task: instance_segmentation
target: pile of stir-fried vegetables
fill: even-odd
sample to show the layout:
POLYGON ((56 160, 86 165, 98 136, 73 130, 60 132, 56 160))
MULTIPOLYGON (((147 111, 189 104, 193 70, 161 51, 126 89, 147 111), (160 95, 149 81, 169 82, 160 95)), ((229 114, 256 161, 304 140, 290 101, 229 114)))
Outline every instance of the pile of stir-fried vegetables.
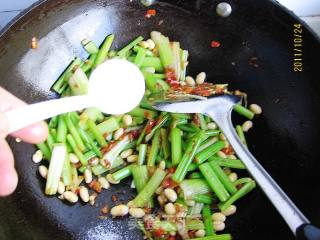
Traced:
MULTIPOLYGON (((132 178, 132 185, 136 190, 137 195, 128 203, 112 207, 110 212, 113 217, 122 217, 129 214, 137 220, 145 236, 149 239, 183 239, 192 238, 212 240, 224 240, 231 239, 231 234, 218 234, 225 229, 225 219, 236 212, 235 202, 255 188, 255 181, 248 177, 238 179, 237 172, 246 170, 244 164, 238 159, 228 141, 213 121, 206 116, 199 114, 178 114, 155 111, 146 100, 149 95, 161 91, 182 91, 189 94, 205 97, 214 94, 222 94, 227 92, 227 85, 223 84, 216 85, 205 83, 206 73, 200 73, 195 79, 186 75, 188 62, 188 51, 181 49, 180 42, 170 42, 168 38, 158 32, 151 32, 151 39, 146 41, 140 36, 119 51, 111 50, 114 35, 107 36, 100 49, 91 40, 83 40, 82 44, 89 54, 88 60, 75 59, 51 88, 62 96, 86 94, 90 74, 98 65, 110 58, 124 58, 136 64, 141 70, 145 78, 147 89, 144 99, 140 105, 125 115, 109 116, 102 114, 98 109, 92 108, 79 112, 73 112, 54 117, 49 122, 50 133, 46 142, 36 145, 39 149, 32 158, 37 163, 45 159, 39 167, 39 174, 46 179, 45 194, 56 195, 61 199, 73 203, 80 201, 93 205, 99 193, 104 189, 108 189, 111 184, 119 184, 127 178, 132 178)), ((240 105, 235 106, 235 111, 250 119, 262 112, 258 105, 253 104, 250 110, 240 105)), ((241 126, 237 126, 236 129, 243 143, 246 144, 244 133, 252 127, 252 121, 247 121, 241 126)))

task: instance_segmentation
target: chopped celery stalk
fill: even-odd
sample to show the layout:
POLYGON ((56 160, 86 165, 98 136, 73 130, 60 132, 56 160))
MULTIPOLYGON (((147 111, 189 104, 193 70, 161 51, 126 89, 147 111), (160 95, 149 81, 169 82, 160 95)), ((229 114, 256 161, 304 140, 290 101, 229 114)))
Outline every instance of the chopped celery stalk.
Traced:
POLYGON ((87 76, 86 75, 80 67, 79 66, 71 76, 68 82, 69 85, 72 93, 72 95, 84 95, 88 93, 88 85, 89 81, 87 76))
POLYGON ((182 190, 183 194, 185 200, 192 200, 195 195, 201 194, 205 194, 210 193, 212 192, 209 185, 207 183, 204 179, 185 179, 185 180, 181 182, 180 186, 182 190))
MULTIPOLYGON (((156 81, 157 85, 161 87, 161 90, 166 91, 170 89, 170 85, 165 81, 160 79, 156 79, 156 81)), ((154 75, 153 75, 154 77, 156 76, 154 75)))
POLYGON ((173 57, 173 62, 170 68, 174 70, 175 76, 178 81, 180 78, 181 70, 181 66, 180 51, 181 51, 180 47, 180 43, 178 42, 173 42, 172 41, 171 46, 173 57))
MULTIPOLYGON (((145 49, 146 53, 146 56, 153 57, 154 55, 154 54, 151 50, 147 49, 145 49)), ((141 47, 137 45, 133 47, 133 51, 136 52, 137 52, 143 47, 141 47)))
POLYGON ((86 51, 90 54, 97 54, 99 51, 99 49, 96 44, 92 41, 87 39, 83 39, 81 42, 82 45, 86 51))
POLYGON ((181 147, 182 141, 181 133, 182 131, 178 128, 172 128, 171 133, 171 152, 172 164, 175 166, 179 164, 181 159, 182 153, 182 145, 181 147))
POLYGON ((179 183, 182 182, 185 177, 187 173, 188 168, 192 161, 195 155, 195 153, 200 145, 200 144, 204 137, 204 133, 201 131, 198 133, 193 137, 192 138, 187 145, 186 151, 184 153, 181 159, 175 172, 172 177, 173 180, 179 183))
POLYGON ((95 122, 98 121, 100 122, 101 121, 105 118, 104 117, 102 113, 98 108, 93 107, 85 109, 81 115, 82 118, 82 115, 87 115, 85 116, 95 122))
POLYGON ((169 144, 168 135, 167 129, 163 128, 162 127, 160 131, 161 139, 161 144, 164 156, 165 161, 166 160, 170 157, 171 153, 170 142, 169 144))
POLYGON ((213 137, 206 140, 207 141, 202 142, 196 153, 197 154, 203 150, 207 148, 216 142, 217 142, 218 138, 217 137, 213 137))
POLYGON ((37 144, 36 143, 37 148, 43 153, 44 159, 45 157, 48 161, 51 157, 51 151, 45 142, 37 144))
POLYGON ((81 65, 81 69, 86 73, 90 71, 88 70, 91 70, 97 56, 97 54, 93 54, 81 65))
POLYGON ((209 162, 213 161, 217 163, 219 166, 232 168, 239 169, 246 169, 245 165, 241 162, 241 160, 236 159, 222 158, 217 156, 213 156, 208 159, 209 162))
POLYGON ((100 146, 104 146, 108 144, 107 143, 103 135, 100 131, 96 124, 90 119, 89 120, 88 118, 87 123, 88 128, 93 135, 95 139, 96 139, 100 146))
POLYGON ((203 208, 204 204, 202 203, 200 203, 196 202, 189 210, 189 215, 196 215, 200 214, 203 208))
POLYGON ((128 113, 131 115, 137 117, 143 117, 149 119, 149 120, 152 119, 156 118, 158 114, 157 113, 156 111, 145 109, 137 107, 135 108, 130 112, 128 113))
POLYGON ((57 193, 58 185, 59 182, 61 177, 64 164, 65 161, 67 157, 67 149, 65 145, 63 144, 56 144, 53 148, 49 167, 48 172, 47 180, 45 189, 45 193, 48 195, 54 195, 57 193))
POLYGON ((67 68, 61 75, 57 81, 56 81, 52 87, 52 91, 53 90, 59 94, 63 94, 62 93, 65 89, 67 87, 69 78, 71 75, 72 70, 77 66, 80 66, 82 62, 82 61, 79 57, 75 58, 67 68))
MULTIPOLYGON (((155 68, 156 72, 163 73, 164 71, 163 65, 162 64, 160 58, 156 57, 145 57, 143 62, 142 63, 141 67, 151 67, 155 68)), ((136 57, 130 57, 127 59, 131 62, 134 62, 135 58, 136 57)))
POLYGON ((140 144, 139 147, 139 153, 138 158, 137 165, 143 165, 145 161, 147 152, 147 144, 140 144))
POLYGON ((57 135, 56 141, 60 143, 64 143, 66 142, 67 130, 67 126, 64 120, 63 114, 62 116, 61 114, 58 118, 58 122, 57 135))
POLYGON ((157 220, 155 221, 154 221, 153 225, 153 229, 161 229, 165 231, 166 232, 176 232, 178 230, 177 227, 176 223, 168 221, 163 221, 157 220))
POLYGON ((114 117, 110 117, 110 118, 97 125, 98 128, 101 134, 104 134, 112 132, 119 129, 120 128, 119 121, 114 117))
POLYGON ((133 48, 135 46, 140 43, 143 39, 143 38, 144 37, 140 36, 138 37, 131 42, 126 46, 119 51, 118 52, 118 56, 122 56, 121 57, 125 56, 127 52, 133 48))
POLYGON ((107 57, 115 36, 112 34, 111 34, 107 36, 102 44, 102 45, 98 53, 97 52, 97 56, 93 65, 93 68, 95 68, 106 60, 107 57))
POLYGON ((134 64, 140 68, 141 67, 146 55, 146 50, 144 48, 140 48, 138 52, 135 59, 134 64))
POLYGON ((122 180, 130 176, 131 174, 131 169, 132 165, 133 164, 129 165, 117 171, 112 174, 112 178, 117 182, 122 180))
POLYGON ((218 141, 216 142, 210 146, 206 148, 200 152, 196 154, 195 158, 195 162, 198 164, 200 164, 204 162, 209 158, 218 152, 225 147, 225 143, 222 141, 218 141))
POLYGON ((91 150, 83 154, 84 156, 84 157, 87 161, 97 156, 98 155, 94 152, 96 151, 91 150))
POLYGON ((222 211, 226 210, 229 206, 239 199, 246 195, 247 194, 252 190, 254 189, 256 185, 255 181, 250 181, 246 183, 245 183, 237 192, 230 197, 227 201, 223 202, 222 202, 218 205, 220 210, 222 211))
POLYGON ((132 165, 131 171, 133 176, 134 184, 136 187, 138 193, 142 191, 147 182, 149 177, 148 176, 148 170, 146 165, 142 165, 140 166, 134 165, 133 167, 132 165))
POLYGON ((216 162, 212 161, 211 160, 210 165, 211 167, 213 171, 214 171, 218 178, 227 190, 231 195, 235 194, 237 191, 237 189, 231 181, 228 176, 216 162))
POLYGON ((144 207, 145 205, 150 199, 155 192, 157 188, 158 188, 165 177, 166 176, 166 172, 164 170, 157 168, 154 174, 153 175, 142 190, 135 198, 133 201, 133 205, 137 207, 144 207))
POLYGON ((67 137, 67 142, 70 146, 74 153, 76 154, 80 161, 82 165, 87 165, 87 162, 82 153, 77 146, 74 139, 71 134, 68 134, 67 137))
POLYGON ((155 79, 154 75, 152 73, 146 72, 144 70, 143 74, 144 76, 147 89, 151 91, 153 93, 155 93, 159 91, 161 89, 158 89, 157 83, 157 79, 155 79))
POLYGON ((251 120, 253 119, 255 114, 251 111, 248 109, 244 107, 240 104, 236 104, 233 109, 239 114, 251 120))
POLYGON ((64 115, 64 119, 67 127, 75 142, 80 151, 84 151, 85 150, 85 146, 79 134, 78 129, 74 124, 71 119, 70 113, 64 115))
POLYGON ((145 140, 147 142, 154 136, 155 132, 159 129, 164 125, 165 125, 167 121, 168 121, 170 116, 169 114, 164 114, 166 115, 160 115, 158 119, 157 118, 157 123, 152 129, 150 133, 146 135, 145 140))
POLYGON ((180 55, 181 53, 181 66, 180 81, 185 81, 186 76, 186 72, 188 60, 189 52, 186 50, 181 50, 180 55))
POLYGON ((50 150, 52 151, 53 146, 55 142, 55 140, 51 134, 49 132, 48 135, 46 142, 50 150))
POLYGON ((151 37, 152 39, 155 43, 159 52, 160 58, 163 65, 166 68, 172 65, 174 60, 174 58, 172 50, 170 46, 170 43, 168 38, 164 36, 159 32, 155 31, 154 31, 152 32, 151 33, 151 37))
POLYGON ((211 236, 215 234, 214 231, 212 219, 210 206, 206 204, 207 205, 204 205, 202 212, 202 217, 204 224, 205 228, 206 236, 211 236))
POLYGON ((188 231, 197 230, 205 229, 204 228, 204 226, 203 222, 199 219, 187 219, 186 222, 186 227, 188 231))
POLYGON ((72 185, 72 177, 71 164, 68 156, 67 156, 64 162, 62 173, 62 178, 63 182, 68 190, 69 189, 70 189, 72 185))
POLYGON ((158 155, 158 153, 160 149, 160 129, 157 129, 154 136, 152 140, 152 143, 150 151, 148 155, 147 162, 148 167, 151 167, 155 165, 156 159, 158 155))
POLYGON ((223 202, 227 201, 230 197, 230 195, 224 186, 222 182, 221 182, 216 174, 208 162, 205 163, 199 166, 199 168, 204 177, 211 188, 217 196, 220 201, 223 202))
POLYGON ((101 165, 105 166, 109 166, 113 164, 112 163, 119 155, 123 150, 130 142, 128 135, 116 143, 116 145, 111 148, 111 150, 106 153, 100 161, 101 165))
POLYGON ((92 167, 91 169, 93 173, 97 176, 98 175, 100 175, 108 171, 118 167, 124 164, 124 160, 119 156, 112 161, 112 163, 110 160, 110 165, 107 167, 105 167, 101 165, 100 164, 92 167))

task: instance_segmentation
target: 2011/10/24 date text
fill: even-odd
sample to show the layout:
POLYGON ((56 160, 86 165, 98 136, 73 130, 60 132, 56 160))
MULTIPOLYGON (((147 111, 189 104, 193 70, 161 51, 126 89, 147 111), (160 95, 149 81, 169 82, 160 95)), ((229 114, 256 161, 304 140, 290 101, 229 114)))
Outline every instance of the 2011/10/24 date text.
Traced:
POLYGON ((302 72, 303 70, 303 29, 301 24, 294 24, 293 35, 293 68, 294 72, 302 72))

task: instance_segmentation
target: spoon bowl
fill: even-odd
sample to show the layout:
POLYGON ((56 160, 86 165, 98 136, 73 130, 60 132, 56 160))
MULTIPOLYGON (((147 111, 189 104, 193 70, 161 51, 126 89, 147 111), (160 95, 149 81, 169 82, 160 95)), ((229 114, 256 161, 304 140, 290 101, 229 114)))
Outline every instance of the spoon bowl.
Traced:
POLYGON ((14 132, 35 123, 52 117, 61 114, 74 111, 78 111, 90 107, 96 107, 106 114, 122 114, 128 112, 138 105, 143 97, 145 90, 145 84, 143 75, 137 66, 125 60, 117 59, 112 59, 105 62, 97 67, 92 73, 89 80, 89 89, 87 95, 68 97, 41 102, 10 110, 5 113, 9 123, 9 129, 8 133, 14 132))

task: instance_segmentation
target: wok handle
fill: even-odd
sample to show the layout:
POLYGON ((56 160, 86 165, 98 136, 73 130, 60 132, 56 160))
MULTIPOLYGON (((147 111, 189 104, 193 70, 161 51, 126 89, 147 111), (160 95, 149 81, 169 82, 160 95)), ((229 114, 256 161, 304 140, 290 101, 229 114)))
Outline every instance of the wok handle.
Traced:
POLYGON ((91 106, 89 97, 85 96, 72 96, 74 97, 69 97, 58 99, 51 100, 33 104, 10 110, 5 113, 9 123, 9 129, 8 133, 12 133, 16 131, 31 125, 38 122, 52 117, 63 113, 80 110, 91 106))
POLYGON ((294 234, 296 235, 296 231, 301 225, 310 223, 308 220, 284 192, 249 151, 247 147, 243 145, 236 132, 232 124, 231 117, 232 108, 225 110, 219 109, 215 109, 209 110, 206 114, 212 118, 220 128, 226 137, 229 141, 235 152, 245 165, 247 169, 252 176, 260 187, 286 222, 294 234))
POLYGON ((296 236, 298 240, 320 240, 320 229, 310 224, 304 224, 299 227, 298 228, 296 232, 296 236))

